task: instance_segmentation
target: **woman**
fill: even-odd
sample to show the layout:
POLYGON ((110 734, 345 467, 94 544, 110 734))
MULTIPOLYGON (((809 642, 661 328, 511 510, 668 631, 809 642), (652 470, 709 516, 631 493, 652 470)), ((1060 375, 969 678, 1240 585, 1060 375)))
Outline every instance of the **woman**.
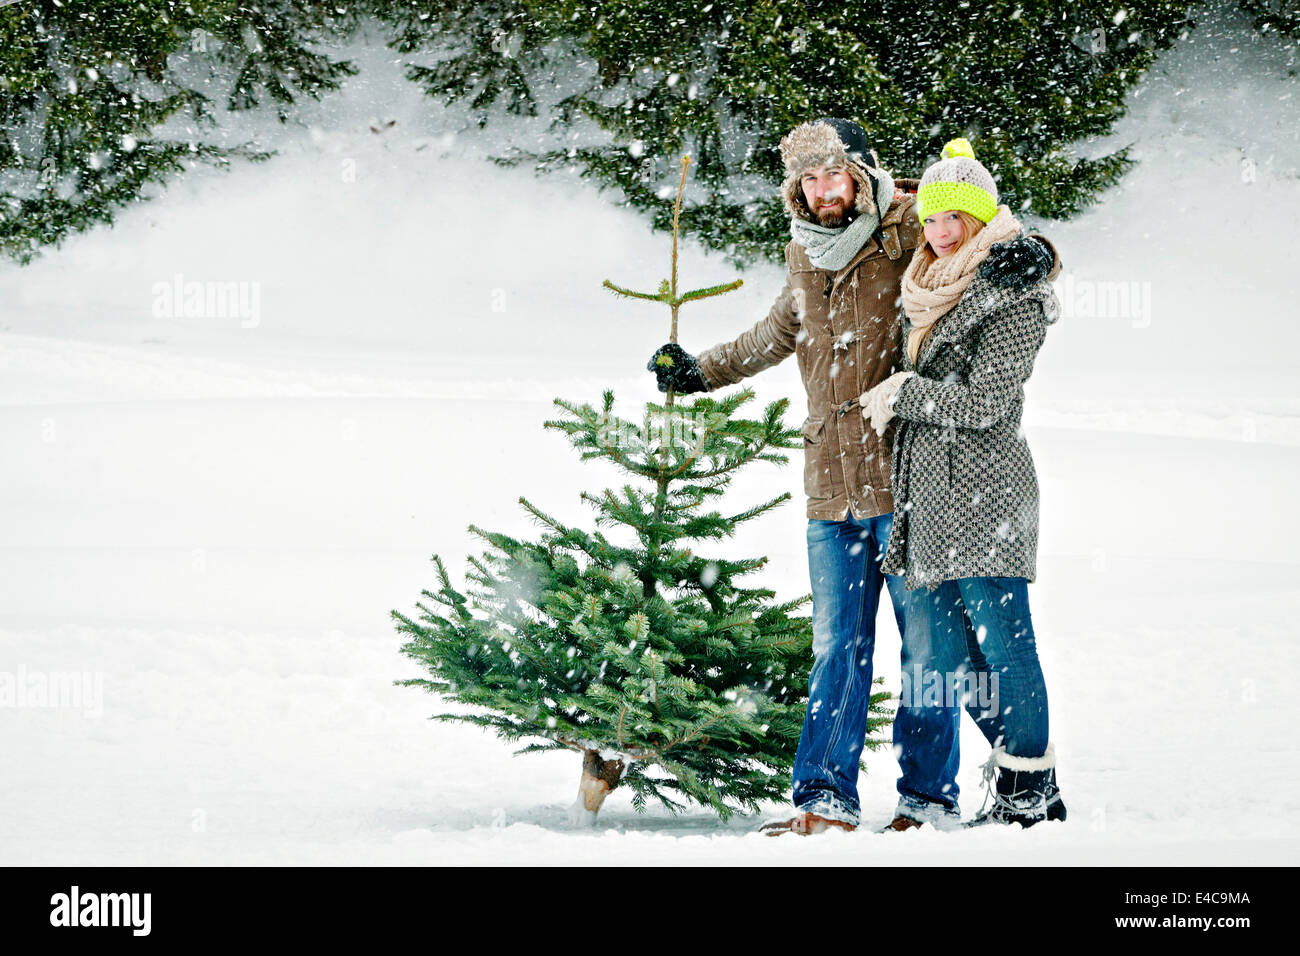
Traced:
MULTIPOLYGON (((995 181, 964 139, 951 141, 921 180, 917 204, 926 240, 902 278, 906 368, 861 396, 863 411, 879 434, 895 416, 900 420, 893 451, 894 522, 882 569, 886 574, 904 574, 908 592, 903 691, 913 696, 911 707, 944 706, 943 697, 961 692, 969 712, 994 749, 984 779, 996 777, 993 808, 974 821, 1031 824, 1066 817, 1056 780, 1054 750, 1049 740, 1047 695, 1036 649, 1026 586, 1035 576, 1038 518, 1038 488, 1032 458, 1020 428, 1024 382, 1059 306, 1043 269, 1029 264, 1019 288, 997 288, 977 272, 993 245, 1022 237, 1021 227, 1006 205, 998 205, 995 181)), ((941 739, 911 740, 920 729, 907 720, 895 722, 895 741, 902 756, 898 829, 941 812, 956 813, 956 718, 941 739)))

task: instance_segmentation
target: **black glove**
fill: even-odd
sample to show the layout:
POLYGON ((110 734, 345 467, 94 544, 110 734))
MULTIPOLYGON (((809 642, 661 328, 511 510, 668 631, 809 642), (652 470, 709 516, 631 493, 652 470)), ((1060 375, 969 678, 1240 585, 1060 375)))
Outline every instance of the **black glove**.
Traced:
POLYGON ((978 269, 976 273, 986 278, 995 286, 1020 292, 1047 276, 1054 262, 1054 255, 1045 244, 1032 237, 1022 237, 992 245, 988 256, 978 269))
POLYGON ((658 348, 645 367, 656 374, 658 387, 661 392, 667 392, 670 388, 676 393, 687 394, 711 390, 700 369, 697 360, 675 343, 668 343, 658 348))

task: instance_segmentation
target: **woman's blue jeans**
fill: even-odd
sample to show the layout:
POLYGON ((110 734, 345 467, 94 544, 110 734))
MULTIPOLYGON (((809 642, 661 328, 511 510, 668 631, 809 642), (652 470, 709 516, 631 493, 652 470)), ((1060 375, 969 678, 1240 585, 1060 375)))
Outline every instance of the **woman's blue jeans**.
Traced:
POLYGON ((1025 578, 977 577, 945 581, 932 591, 918 589, 907 592, 900 705, 893 729, 901 769, 899 813, 921 817, 927 810, 957 808, 958 725, 961 710, 952 704, 963 705, 993 747, 1004 746, 1011 756, 1039 757, 1045 753, 1049 737, 1047 692, 1038 658, 1025 578))
MULTIPOLYGON (((860 757, 863 750, 872 684, 875 623, 883 583, 888 589, 904 645, 903 661, 908 662, 906 610, 907 596, 901 577, 881 574, 880 567, 892 525, 893 513, 859 520, 850 512, 845 521, 808 520, 807 539, 813 602, 813 661, 806 714, 793 768, 793 802, 797 808, 857 826, 860 807, 857 786, 860 757)), ((935 745, 952 749, 943 756, 956 776, 955 724, 960 712, 956 705, 941 713, 932 708, 906 715, 901 705, 895 719, 895 740, 900 716, 909 728, 908 745, 928 748, 935 745)), ((918 765, 928 768, 931 759, 922 759, 918 765)))

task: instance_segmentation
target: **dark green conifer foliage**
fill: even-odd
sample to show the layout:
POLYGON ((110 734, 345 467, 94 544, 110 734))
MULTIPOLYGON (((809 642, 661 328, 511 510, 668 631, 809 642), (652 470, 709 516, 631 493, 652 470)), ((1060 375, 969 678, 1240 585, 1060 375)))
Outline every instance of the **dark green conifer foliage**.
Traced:
POLYGON ((1108 132, 1124 111, 1124 96, 1155 58, 1190 27, 1192 4, 1175 0, 1073 0, 1018 0, 846 3, 841 0, 523 0, 516 2, 378 0, 386 18, 400 25, 401 50, 438 52, 435 66, 414 68, 410 75, 438 99, 467 99, 485 123, 495 102, 519 113, 536 114, 545 100, 557 132, 578 135, 558 148, 519 149, 501 159, 532 164, 542 170, 573 167, 601 185, 618 187, 628 203, 647 212, 658 229, 670 228, 673 171, 654 158, 689 150, 699 161, 696 201, 682 215, 683 229, 741 262, 762 256, 780 260, 789 225, 774 191, 782 178, 777 143, 791 127, 822 114, 860 121, 886 167, 897 176, 917 176, 954 136, 970 138, 1012 209, 1055 218, 1073 215, 1119 178, 1131 163, 1126 147, 1098 155, 1072 146, 1108 132), (550 108, 557 84, 567 91, 550 108))
MULTIPOLYGON (((792 126, 819 115, 843 115, 861 121, 885 166, 897 176, 917 176, 955 135, 971 139, 1013 210, 1063 218, 1087 206, 1132 164, 1125 146, 1103 152, 1089 142, 1111 131, 1129 91, 1158 54, 1189 31, 1204 5, 1177 0, 1019 0, 845 3, 838 0, 363 0, 323 4, 297 0, 22 0, 0 7, 0 252, 25 263, 43 247, 99 223, 196 163, 267 156, 252 144, 230 147, 211 136, 223 109, 242 110, 267 102, 287 121, 300 94, 316 97, 335 88, 355 69, 335 51, 359 23, 373 23, 409 61, 406 75, 439 101, 466 101, 481 125, 494 113, 549 117, 556 139, 512 151, 498 161, 577 170, 647 214, 656 228, 670 228, 674 170, 656 158, 689 149, 698 161, 698 181, 680 228, 739 262, 780 257, 789 228, 774 188, 782 178, 776 143, 792 126)), ((1237 0, 1259 29, 1294 47, 1300 28, 1299 0, 1237 0)))
POLYGON ((341 78, 355 71, 351 64, 313 51, 311 43, 350 26, 352 17, 333 14, 333 7, 296 0, 79 0, 67 2, 24 0, 0 9, 0 253, 25 264, 45 246, 100 223, 111 223, 121 208, 145 196, 150 185, 163 183, 198 162, 226 164, 235 156, 261 160, 269 154, 251 145, 223 146, 213 143, 218 109, 249 109, 266 97, 278 105, 283 120, 296 94, 315 96, 338 87, 341 78))
POLYGON ((1266 34, 1273 34, 1282 38, 1284 42, 1293 47, 1300 38, 1300 0, 1240 0, 1240 7, 1251 15, 1253 24, 1257 29, 1266 34))

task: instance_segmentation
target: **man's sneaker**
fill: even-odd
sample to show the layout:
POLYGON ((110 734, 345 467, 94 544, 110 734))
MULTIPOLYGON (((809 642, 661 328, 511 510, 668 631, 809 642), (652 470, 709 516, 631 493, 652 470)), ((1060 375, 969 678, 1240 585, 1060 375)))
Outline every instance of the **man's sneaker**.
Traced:
POLYGON ((1044 756, 1037 758, 1027 758, 1008 755, 1002 747, 995 749, 983 768, 985 786, 996 778, 986 797, 993 796, 993 807, 980 812, 967 826, 977 826, 990 823, 1007 824, 1017 823, 1026 828, 1039 822, 1066 819, 1066 808, 1056 781, 1054 746, 1049 743, 1044 756))
POLYGON ((846 831, 852 831, 856 829, 855 825, 821 816, 811 812, 799 811, 789 818, 771 821, 762 825, 759 831, 768 836, 778 836, 788 833, 796 833, 802 835, 811 835, 823 832, 830 827, 840 828, 846 831))

